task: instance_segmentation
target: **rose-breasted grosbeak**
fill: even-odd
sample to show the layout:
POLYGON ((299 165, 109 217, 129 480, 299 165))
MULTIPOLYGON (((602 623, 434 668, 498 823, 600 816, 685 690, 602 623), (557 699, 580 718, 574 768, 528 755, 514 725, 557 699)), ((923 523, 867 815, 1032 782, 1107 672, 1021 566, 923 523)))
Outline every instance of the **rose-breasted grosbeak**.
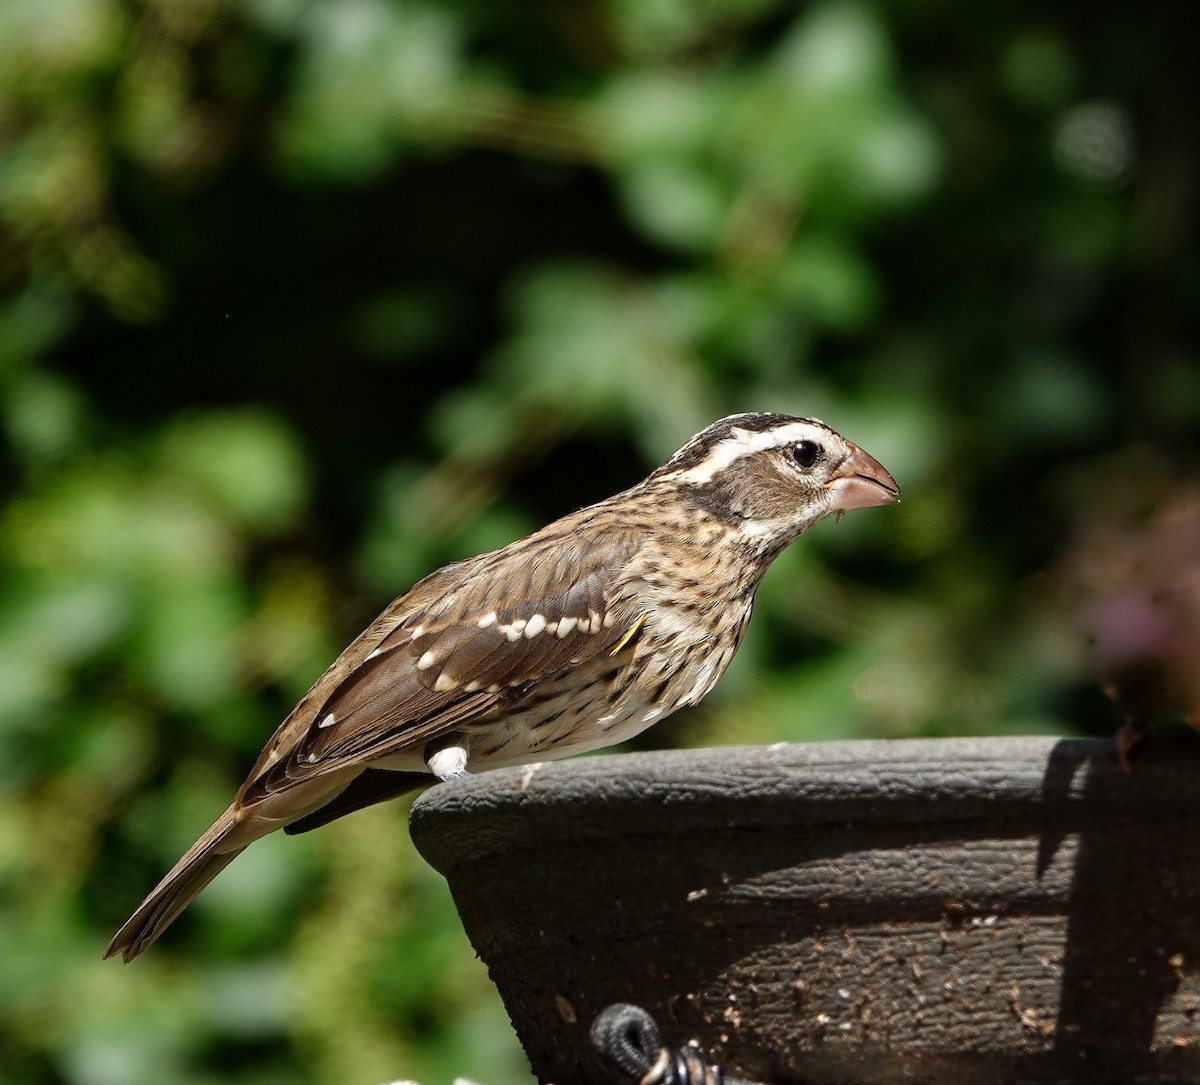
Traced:
POLYGON ((212 878, 254 840, 280 827, 295 834, 423 784, 462 776, 466 771, 557 758, 622 742, 682 706, 695 704, 711 689, 738 648, 762 574, 781 550, 826 515, 898 501, 899 487, 881 464, 820 421, 764 412, 727 417, 703 430, 644 481, 621 494, 574 513, 504 548, 437 570, 391 604, 333 663, 275 732, 230 806, 172 869, 115 936, 105 953, 131 959, 145 949, 212 878))

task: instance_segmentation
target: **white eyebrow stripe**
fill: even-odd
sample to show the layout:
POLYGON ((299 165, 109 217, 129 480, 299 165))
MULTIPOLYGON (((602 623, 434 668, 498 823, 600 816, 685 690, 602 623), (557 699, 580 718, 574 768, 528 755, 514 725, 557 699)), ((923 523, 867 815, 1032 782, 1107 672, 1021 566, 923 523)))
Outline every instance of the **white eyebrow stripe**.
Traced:
POLYGON ((820 427, 807 422, 796 422, 762 431, 752 431, 734 428, 729 436, 720 441, 703 460, 674 476, 681 482, 705 484, 740 458, 773 448, 785 446, 806 439, 824 441, 828 439, 828 431, 820 427))

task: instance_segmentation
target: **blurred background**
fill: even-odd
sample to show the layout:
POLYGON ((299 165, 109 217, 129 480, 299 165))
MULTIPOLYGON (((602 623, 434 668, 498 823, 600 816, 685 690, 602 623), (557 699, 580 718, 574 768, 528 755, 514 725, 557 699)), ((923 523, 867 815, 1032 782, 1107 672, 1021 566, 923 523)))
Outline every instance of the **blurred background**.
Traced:
MULTIPOLYGON (((821 525, 771 570, 742 653, 709 701, 643 735, 642 747, 876 736, 1113 732, 1121 717, 1097 689, 1086 645, 1160 589, 1128 575, 1131 550, 1157 570, 1155 520, 1195 476, 1200 387, 1194 334, 1200 287, 1195 247, 1200 79, 1181 5, 703 0, 7 0, 0 4, 0 886, 0 1080, 4 1085, 445 1081, 460 1073, 497 1085, 529 1081, 524 1059, 439 879, 412 850, 403 802, 368 810, 306 837, 264 839, 222 875, 154 949, 128 968, 99 956, 114 929, 230 797, 271 730, 329 661, 387 601, 437 564, 502 544, 565 512, 631 485, 705 423, 737 409, 820 415, 883 461, 904 486, 904 504, 821 525)), ((1169 562, 1200 562, 1185 544, 1169 562)))

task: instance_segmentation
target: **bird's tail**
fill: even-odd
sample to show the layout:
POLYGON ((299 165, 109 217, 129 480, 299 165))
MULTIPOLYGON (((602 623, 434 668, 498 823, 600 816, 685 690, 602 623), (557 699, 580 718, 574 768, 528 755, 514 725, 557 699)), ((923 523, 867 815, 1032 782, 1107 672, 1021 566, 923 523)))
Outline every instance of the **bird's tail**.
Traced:
POLYGON ((111 940, 103 954, 106 959, 119 953, 127 963, 150 946, 187 905, 199 894, 201 890, 243 850, 250 841, 231 843, 228 838, 241 823, 231 806, 189 849, 147 897, 111 940))

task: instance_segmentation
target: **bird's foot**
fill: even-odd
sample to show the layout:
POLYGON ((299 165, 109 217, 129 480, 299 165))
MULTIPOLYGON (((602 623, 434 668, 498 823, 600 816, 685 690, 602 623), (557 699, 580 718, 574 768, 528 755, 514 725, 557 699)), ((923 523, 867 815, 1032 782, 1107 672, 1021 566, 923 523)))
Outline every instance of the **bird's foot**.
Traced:
POLYGON ((468 755, 466 746, 455 744, 440 747, 426 754, 426 763, 431 772, 442 782, 454 779, 459 779, 470 775, 467 769, 468 755))

